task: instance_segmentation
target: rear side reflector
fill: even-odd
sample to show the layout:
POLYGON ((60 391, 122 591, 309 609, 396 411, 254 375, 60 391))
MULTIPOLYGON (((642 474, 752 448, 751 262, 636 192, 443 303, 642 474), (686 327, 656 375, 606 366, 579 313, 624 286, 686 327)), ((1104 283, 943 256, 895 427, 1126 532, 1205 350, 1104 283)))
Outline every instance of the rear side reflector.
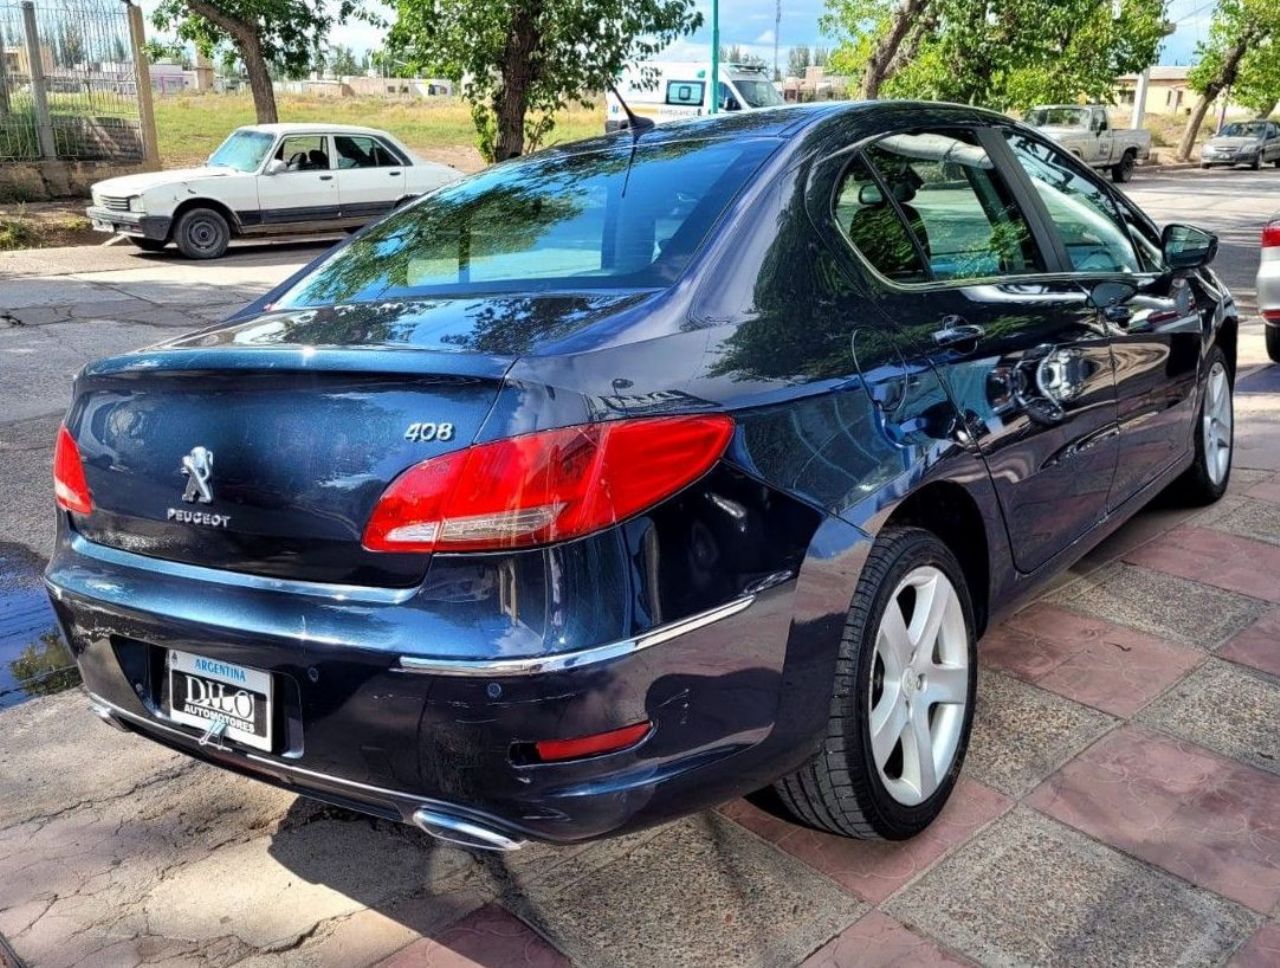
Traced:
POLYGON ((619 751, 638 744, 648 735, 652 728, 652 722, 646 721, 607 732, 563 740, 545 740, 534 743, 537 762, 554 762, 581 758, 619 751))
POLYGON ((533 546, 580 537, 632 516, 674 494, 705 474, 723 453, 733 433, 733 421, 725 414, 621 420, 545 431, 474 446, 414 465, 393 481, 380 498, 365 529, 363 544, 368 550, 393 552, 480 551, 533 546))
POLYGON ((80 454, 76 442, 64 424, 58 432, 55 448, 53 467, 56 503, 61 509, 81 514, 89 514, 93 510, 91 494, 88 487, 80 454))
POLYGON ((1280 246, 1280 220, 1276 220, 1271 222, 1264 228, 1261 239, 1261 247, 1266 248, 1280 246))

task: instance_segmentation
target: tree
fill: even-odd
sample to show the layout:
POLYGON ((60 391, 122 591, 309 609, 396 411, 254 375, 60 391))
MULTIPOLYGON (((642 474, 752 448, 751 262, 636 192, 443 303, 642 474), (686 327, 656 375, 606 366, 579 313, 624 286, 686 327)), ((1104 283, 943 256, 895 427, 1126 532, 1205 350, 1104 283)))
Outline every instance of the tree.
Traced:
POLYGON ((304 0, 161 0, 151 19, 156 29, 173 32, 180 41, 191 43, 206 57, 221 53, 224 64, 229 65, 238 56, 248 77, 258 123, 276 122, 278 118, 269 64, 276 65, 283 75, 303 75, 311 65, 314 49, 324 39, 335 22, 340 23, 351 17, 375 22, 374 16, 362 10, 357 0, 340 0, 334 4, 304 0))
POLYGON ((731 63, 749 66, 766 66, 766 61, 762 58, 747 51, 743 48, 736 44, 728 48, 720 47, 720 62, 725 63, 731 63))
POLYGON ((1190 116, 1176 155, 1182 161, 1188 160, 1209 108, 1219 95, 1239 82, 1244 92, 1242 102, 1258 111, 1266 105, 1269 112, 1280 92, 1276 84, 1280 70, 1274 62, 1278 52, 1275 45, 1280 33, 1280 8, 1271 0, 1221 0, 1215 11, 1207 40, 1197 45, 1198 62, 1189 74, 1188 84, 1200 95, 1190 116))
POLYGON ((360 65, 351 47, 343 45, 335 45, 329 50, 328 63, 328 68, 338 77, 348 76, 356 74, 360 71, 360 65))
POLYGON ((1008 110, 1047 100, 1110 100, 1116 76, 1145 68, 1155 59, 1164 30, 1165 0, 830 0, 821 22, 824 32, 840 41, 830 57, 835 71, 857 76, 863 98, 878 97, 881 93, 957 101, 1008 110))
POLYGON ((454 80, 470 104, 481 152, 492 161, 522 155, 527 143, 535 147, 554 126, 554 115, 572 101, 588 106, 592 95, 608 87, 629 62, 652 57, 678 37, 698 29, 703 19, 690 0, 447 0, 396 0, 397 15, 387 45, 417 71, 454 80))
POLYGON ((803 78, 808 67, 811 63, 811 57, 810 48, 806 45, 795 45, 790 50, 788 54, 787 72, 789 76, 793 76, 803 78))

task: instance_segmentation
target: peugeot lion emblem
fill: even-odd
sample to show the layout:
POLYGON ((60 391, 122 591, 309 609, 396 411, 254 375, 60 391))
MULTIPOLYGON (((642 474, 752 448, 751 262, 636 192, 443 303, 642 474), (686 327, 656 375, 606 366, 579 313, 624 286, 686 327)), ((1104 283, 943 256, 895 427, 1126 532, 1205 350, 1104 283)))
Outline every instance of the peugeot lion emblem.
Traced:
POLYGON ((186 503, 212 503, 213 498, 212 490, 208 482, 212 472, 213 453, 202 446, 196 446, 181 460, 181 472, 188 477, 186 488, 182 498, 186 503))

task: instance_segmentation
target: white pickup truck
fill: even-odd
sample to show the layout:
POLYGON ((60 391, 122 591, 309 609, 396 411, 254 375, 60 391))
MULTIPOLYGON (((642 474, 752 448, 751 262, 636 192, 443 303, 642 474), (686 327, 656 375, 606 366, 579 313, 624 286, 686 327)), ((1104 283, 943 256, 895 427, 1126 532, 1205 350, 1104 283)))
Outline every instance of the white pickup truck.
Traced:
POLYGON ((1091 167, 1110 171, 1115 182, 1124 183, 1131 179, 1138 161, 1150 158, 1151 134, 1146 130, 1113 128, 1106 107, 1098 105, 1051 105, 1036 107, 1029 111, 1024 119, 1026 123, 1054 139, 1091 167))
POLYGON ((187 258, 206 259, 222 256, 233 236, 335 232, 358 228, 405 202, 461 177, 455 169, 416 158, 404 145, 382 130, 333 124, 276 123, 237 128, 202 167, 122 176, 92 185, 92 205, 86 212, 96 230, 123 235, 144 251, 159 251, 172 241, 187 258))

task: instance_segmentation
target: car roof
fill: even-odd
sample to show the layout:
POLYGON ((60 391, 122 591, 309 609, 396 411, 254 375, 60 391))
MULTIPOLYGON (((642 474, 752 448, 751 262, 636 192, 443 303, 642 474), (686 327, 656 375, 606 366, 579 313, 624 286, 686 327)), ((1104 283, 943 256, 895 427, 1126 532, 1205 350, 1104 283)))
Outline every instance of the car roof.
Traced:
POLYGON ((367 127, 319 122, 277 122, 273 123, 246 125, 242 126, 237 130, 252 130, 275 134, 284 134, 314 132, 377 135, 388 135, 384 130, 367 127))

